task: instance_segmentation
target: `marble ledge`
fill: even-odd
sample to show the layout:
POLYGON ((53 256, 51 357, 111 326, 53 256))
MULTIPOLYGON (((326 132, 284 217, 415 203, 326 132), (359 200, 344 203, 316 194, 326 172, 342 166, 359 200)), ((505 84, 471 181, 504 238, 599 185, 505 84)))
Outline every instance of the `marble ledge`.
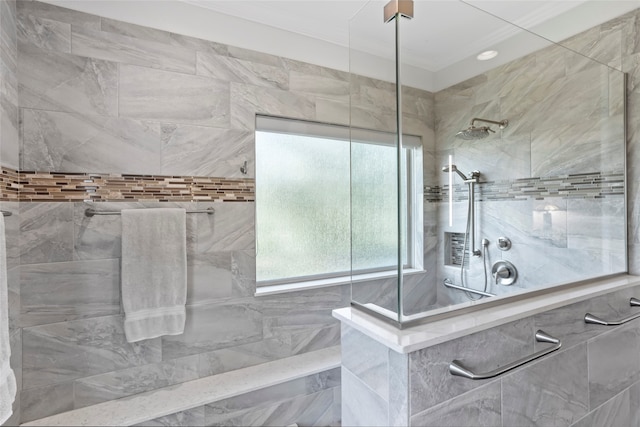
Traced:
POLYGON ((340 345, 328 348, 199 379, 129 397, 106 402, 32 421, 21 425, 28 426, 129 426, 190 409, 264 388, 329 370, 340 366, 341 360, 340 345))
POLYGON ((569 286, 512 302, 485 308, 451 317, 403 329, 399 329, 392 325, 352 307, 333 310, 333 316, 339 320, 399 353, 405 354, 436 345, 547 311, 619 290, 640 285, 640 276, 622 275, 590 281, 575 287, 569 286))

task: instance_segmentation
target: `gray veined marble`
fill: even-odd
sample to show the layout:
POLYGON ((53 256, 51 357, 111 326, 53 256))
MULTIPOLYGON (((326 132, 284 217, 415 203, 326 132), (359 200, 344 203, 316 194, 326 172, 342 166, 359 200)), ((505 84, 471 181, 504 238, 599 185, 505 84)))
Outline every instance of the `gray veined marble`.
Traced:
POLYGON ((24 390, 21 393, 21 421, 25 422, 68 411, 74 409, 74 403, 73 399, 74 393, 74 387, 73 382, 66 382, 64 383, 24 390))
POLYGON ((248 131, 173 124, 162 124, 162 174, 167 175, 205 176, 232 178, 248 178, 254 175, 255 154, 254 149, 254 133, 248 131), (241 167, 247 161, 248 175, 242 174, 241 167))
POLYGON ((95 172, 154 174, 160 174, 160 126, 157 124, 124 118, 115 118, 93 115, 86 115, 23 109, 23 168, 27 170, 52 171, 95 172))
POLYGON ((122 316, 108 316, 32 327, 23 329, 23 379, 25 389, 55 384, 84 377, 146 364, 160 362, 161 356, 160 338, 128 344, 125 337, 122 316))
POLYGON ((569 426, 587 413, 589 409, 589 398, 587 372, 587 356, 586 345, 582 344, 551 355, 503 377, 502 386, 503 421, 504 425, 528 425, 549 427, 556 426, 569 426))
POLYGON ((20 204, 20 261, 22 265, 49 262, 72 261, 73 240, 72 205, 68 203, 50 203, 36 203, 20 204))
POLYGON ((342 400, 342 425, 349 426, 386 426, 388 423, 388 402, 383 399, 369 388, 357 377, 346 368, 342 368, 342 373, 341 377, 342 385, 342 396, 347 398, 342 400))
POLYGON ((187 304, 202 304, 218 300, 233 297, 233 292, 232 287, 231 256, 231 252, 218 252, 220 253, 195 254, 187 258, 187 304))
POLYGON ((258 86, 270 87, 285 90, 289 89, 289 75, 285 69, 281 66, 274 66, 233 58, 226 55, 221 55, 197 52, 196 74, 214 78, 231 82, 242 83, 258 86))
MULTIPOLYGON (((215 215, 209 216, 198 216, 196 228, 197 241, 196 248, 197 253, 208 253, 226 251, 253 250, 255 246, 255 205, 252 201, 244 203, 218 203, 212 204, 216 211, 215 215)), ((205 204, 202 204, 203 208, 209 207, 205 204)))
POLYGON ((501 407, 502 400, 501 395, 502 390, 500 381, 495 381, 416 414, 411 417, 411 425, 423 427, 497 427, 502 426, 501 407))
POLYGON ((118 62, 190 74, 195 74, 195 52, 190 50, 165 44, 103 31, 96 31, 72 27, 72 52, 78 55, 118 62))
POLYGON ((183 335, 168 336, 162 337, 162 354, 163 360, 167 360, 239 345, 259 341, 263 339, 263 317, 259 306, 249 298, 242 300, 230 300, 220 303, 195 306, 187 306, 187 318, 183 335))
POLYGON ((31 49, 21 52, 18 63, 18 71, 20 75, 20 106, 26 108, 94 114, 113 116, 117 116, 118 84, 118 67, 116 63, 67 54, 31 49))
POLYGON ((141 393, 156 389, 181 383, 199 378, 198 371, 198 355, 168 361, 129 368, 76 380, 74 385, 75 397, 74 404, 76 409, 141 393))
POLYGON ((594 426, 603 427, 625 427, 638 425, 638 416, 637 401, 631 402, 630 397, 634 388, 638 386, 634 386, 624 391, 600 406, 596 408, 576 423, 571 427, 590 427, 594 426))
POLYGON ((389 364, 388 347, 373 340, 355 329, 343 324, 341 338, 342 366, 347 369, 373 390, 384 400, 389 400, 389 364))
POLYGON ((590 407, 594 408, 608 400, 640 379, 640 360, 637 356, 640 352, 640 332, 635 324, 631 323, 599 336, 588 342, 589 384, 589 393, 590 407))
POLYGON ((171 33, 165 31, 147 27, 128 23, 112 19, 101 17, 101 31, 144 40, 166 44, 170 44, 171 38, 171 33))
POLYGON ((120 314, 120 262, 116 259, 110 260, 82 261, 57 263, 31 264, 22 266, 20 271, 21 289, 21 318, 20 322, 23 327, 78 319, 83 318, 120 314))
POLYGON ((350 94, 349 83, 345 81, 332 78, 312 75, 295 71, 290 71, 290 90, 294 92, 300 92, 315 95, 319 97, 331 99, 342 102, 348 102, 350 94))
POLYGON ((236 251, 232 252, 231 262, 232 284, 232 295, 236 297, 247 297, 255 295, 256 287, 256 277, 255 250, 245 250, 243 251, 236 251))
POLYGON ((71 26, 70 24, 48 19, 25 13, 18 14, 17 32, 21 47, 21 51, 28 50, 30 46, 34 46, 51 51, 66 52, 71 52, 71 26))
POLYGON ((70 24, 75 27, 79 27, 99 30, 100 26, 101 18, 98 16, 76 11, 47 3, 36 1, 17 1, 17 9, 19 15, 30 15, 70 24))
POLYGON ((120 116, 173 123, 226 127, 229 123, 229 105, 230 101, 229 82, 205 77, 178 73, 130 65, 120 65, 120 89, 119 108, 120 116))
POLYGON ((173 414, 136 424, 134 427, 143 427, 182 426, 186 427, 191 426, 199 427, 205 425, 205 409, 203 405, 199 407, 173 414))
POLYGON ((336 324, 330 326, 317 329, 312 329, 290 334, 291 344, 291 354, 299 354, 318 350, 338 345, 340 345, 340 325, 336 324))

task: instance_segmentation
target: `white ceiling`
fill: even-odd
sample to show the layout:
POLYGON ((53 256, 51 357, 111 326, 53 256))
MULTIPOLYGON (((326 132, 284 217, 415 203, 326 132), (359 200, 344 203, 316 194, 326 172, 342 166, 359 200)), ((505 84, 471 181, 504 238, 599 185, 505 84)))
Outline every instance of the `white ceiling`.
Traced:
MULTIPOLYGON (((383 21, 383 7, 389 0, 94 0, 44 0, 63 6, 129 22, 181 33, 335 68, 352 71, 392 81, 394 72, 394 25, 383 21)), ((401 52, 407 84, 429 90, 438 90, 550 44, 549 40, 557 42, 636 8, 640 7, 640 0, 464 0, 414 0, 415 15, 412 20, 401 20, 401 52), (480 63, 474 59, 477 54, 491 48, 501 52, 495 60, 480 63)))

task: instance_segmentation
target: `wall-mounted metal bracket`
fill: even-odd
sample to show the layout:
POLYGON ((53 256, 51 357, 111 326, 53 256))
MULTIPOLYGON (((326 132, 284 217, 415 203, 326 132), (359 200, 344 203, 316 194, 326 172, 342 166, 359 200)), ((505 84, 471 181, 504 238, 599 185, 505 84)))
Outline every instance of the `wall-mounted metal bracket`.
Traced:
POLYGON ((414 4, 413 0, 391 0, 384 8, 384 23, 388 22, 394 18, 398 14, 409 19, 413 18, 414 14, 414 4))

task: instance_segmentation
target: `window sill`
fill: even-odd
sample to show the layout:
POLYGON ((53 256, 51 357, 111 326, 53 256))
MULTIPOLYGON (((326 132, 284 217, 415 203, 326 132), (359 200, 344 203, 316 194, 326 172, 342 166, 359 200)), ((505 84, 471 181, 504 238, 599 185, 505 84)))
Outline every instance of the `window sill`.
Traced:
MULTIPOLYGON (((258 286, 256 290, 255 296, 262 296, 321 288, 326 287, 343 285, 371 280, 396 276, 397 270, 386 271, 348 276, 343 276, 339 277, 282 284, 276 285, 258 286)), ((403 270, 403 275, 425 273, 425 270, 409 268, 403 270)))

